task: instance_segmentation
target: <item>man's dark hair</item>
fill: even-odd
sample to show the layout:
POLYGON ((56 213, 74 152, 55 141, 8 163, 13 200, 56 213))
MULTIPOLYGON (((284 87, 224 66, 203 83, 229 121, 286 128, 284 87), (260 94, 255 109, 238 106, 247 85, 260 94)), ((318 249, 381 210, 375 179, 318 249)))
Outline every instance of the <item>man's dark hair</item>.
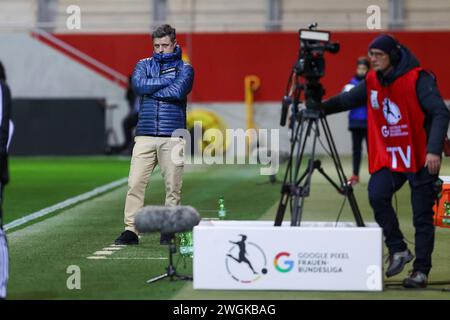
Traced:
POLYGON ((171 27, 169 24, 165 24, 160 26, 152 33, 152 37, 153 41, 155 38, 162 38, 166 36, 169 36, 170 39, 173 43, 176 39, 176 29, 171 27))

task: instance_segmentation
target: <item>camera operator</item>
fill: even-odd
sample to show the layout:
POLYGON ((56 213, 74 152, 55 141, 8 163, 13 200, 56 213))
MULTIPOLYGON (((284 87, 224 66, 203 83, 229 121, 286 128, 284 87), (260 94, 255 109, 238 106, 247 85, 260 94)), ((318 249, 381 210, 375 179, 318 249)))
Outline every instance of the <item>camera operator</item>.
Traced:
POLYGON ((415 253, 416 257, 411 274, 403 280, 403 286, 407 288, 426 287, 430 270, 434 243, 433 206, 437 193, 437 184, 441 161, 441 156, 450 118, 450 114, 438 90, 435 77, 421 68, 418 61, 409 49, 399 44, 395 38, 386 34, 381 34, 369 44, 369 58, 373 68, 360 83, 351 90, 331 98, 322 104, 325 113, 330 114, 354 108, 367 103, 368 111, 368 147, 370 180, 368 188, 369 198, 377 223, 382 227, 389 254, 386 276, 391 277, 400 273, 408 262, 412 261, 414 257, 406 245, 392 202, 393 195, 407 180, 410 186, 413 215, 413 222, 415 229, 415 253))

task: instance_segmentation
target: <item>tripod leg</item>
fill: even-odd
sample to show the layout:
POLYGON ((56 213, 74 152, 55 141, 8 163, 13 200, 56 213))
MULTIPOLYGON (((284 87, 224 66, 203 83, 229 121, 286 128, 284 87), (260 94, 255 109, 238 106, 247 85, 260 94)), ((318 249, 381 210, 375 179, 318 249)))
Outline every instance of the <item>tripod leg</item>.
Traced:
POLYGON ((349 202, 351 208, 354 215, 355 220, 358 227, 364 227, 365 225, 358 206, 356 199, 354 195, 353 188, 350 188, 348 191, 347 195, 349 202))
POLYGON ((293 157, 294 151, 297 144, 299 132, 303 132, 303 121, 299 124, 298 124, 292 134, 291 141, 290 157, 284 177, 281 192, 282 196, 281 196, 276 215, 275 220, 274 226, 281 226, 283 221, 287 205, 291 196, 292 173, 293 157))
MULTIPOLYGON (((287 205, 291 196, 290 179, 292 167, 292 151, 291 152, 290 157, 284 178, 282 185, 281 193, 281 197, 279 203, 276 216, 274 226, 281 226, 283 221, 287 205), (289 178, 289 183, 288 181, 289 178)), ((292 146, 291 150, 294 150, 292 146)), ((293 142, 294 147, 295 142, 293 142)))
POLYGON ((348 198, 351 209, 355 219, 356 225, 359 227, 365 227, 364 222, 360 211, 355 197, 353 192, 353 188, 347 184, 347 180, 340 159, 332 136, 331 131, 326 118, 322 117, 321 122, 330 151, 341 185, 344 191, 344 195, 348 198))
POLYGON ((293 200, 294 204, 293 205, 291 217, 291 226, 300 226, 301 224, 303 210, 305 197, 304 195, 299 195, 301 196, 295 196, 293 200))
POLYGON ((341 186, 345 185, 347 180, 340 159, 335 145, 334 140, 331 133, 331 129, 330 129, 327 121, 326 118, 321 118, 321 121, 326 141, 330 150, 331 156, 332 159, 338 175, 339 181, 341 186))
MULTIPOLYGON (((314 161, 316 149, 316 142, 319 134, 318 127, 318 118, 313 118, 308 120, 309 121, 307 130, 300 155, 297 159, 299 163, 302 161, 305 147, 307 142, 307 139, 310 135, 312 130, 313 133, 311 154, 307 164, 307 167, 304 173, 299 179, 295 181, 295 187, 292 188, 296 191, 293 195, 293 205, 291 219, 291 226, 300 226, 303 214, 304 203, 305 197, 309 197, 312 175, 314 171, 314 161), (300 186, 303 180, 305 179, 304 183, 300 186)), ((298 175, 298 170, 296 173, 296 178, 298 175)))
POLYGON ((297 222, 297 225, 295 226, 300 226, 303 218, 303 213, 305 198, 304 196, 300 198, 299 211, 297 222))
MULTIPOLYGON (((293 198, 293 204, 291 210, 291 226, 299 226, 302 217, 304 198, 308 194, 309 190, 309 186, 308 184, 310 180, 309 178, 310 174, 312 174, 310 166, 312 162, 310 159, 308 162, 308 166, 305 171, 299 179, 298 177, 303 159, 306 146, 309 135, 310 137, 311 130, 315 121, 314 119, 301 117, 302 124, 301 122, 302 127, 301 136, 299 140, 300 142, 297 149, 296 158, 296 166, 292 184, 292 191, 291 195, 293 198), (302 187, 300 185, 304 178, 306 178, 305 182, 302 187)), ((312 156, 314 153, 313 149, 312 156)), ((313 142, 313 147, 315 144, 313 142)))
POLYGON ((307 121, 306 119, 302 117, 302 121, 301 125, 302 129, 300 133, 299 142, 296 155, 296 163, 293 182, 294 183, 298 185, 297 180, 304 155, 304 153, 306 146, 307 141, 310 134, 311 129, 312 125, 312 120, 308 119, 308 123, 307 123, 306 127, 306 131, 304 134, 305 126, 304 122, 307 121))
POLYGON ((287 204, 290 198, 288 194, 284 193, 283 193, 278 207, 274 225, 277 226, 281 226, 282 222, 284 218, 285 213, 287 204))
POLYGON ((189 281, 193 281, 193 277, 191 276, 179 275, 177 274, 176 276, 177 280, 189 281))
POLYGON ((167 272, 163 274, 153 278, 146 281, 147 285, 167 278, 170 278, 170 280, 188 280, 188 281, 193 279, 194 278, 190 276, 180 275, 178 274, 175 267, 173 263, 173 254, 176 253, 176 246, 174 237, 173 237, 168 247, 169 247, 169 264, 166 268, 167 272))
POLYGON ((305 117, 301 117, 297 127, 296 134, 291 147, 290 159, 286 173, 282 189, 282 193, 275 222, 275 226, 281 226, 287 206, 292 200, 291 217, 291 226, 300 226, 304 204, 304 198, 308 196, 310 191, 311 177, 314 170, 314 160, 316 148, 316 143, 319 132, 319 117, 314 117, 309 116, 305 117), (308 138, 313 131, 313 139, 311 157, 308 162, 307 168, 300 178, 298 177, 303 159, 304 153, 308 138), (300 185, 305 178, 304 184, 300 185))

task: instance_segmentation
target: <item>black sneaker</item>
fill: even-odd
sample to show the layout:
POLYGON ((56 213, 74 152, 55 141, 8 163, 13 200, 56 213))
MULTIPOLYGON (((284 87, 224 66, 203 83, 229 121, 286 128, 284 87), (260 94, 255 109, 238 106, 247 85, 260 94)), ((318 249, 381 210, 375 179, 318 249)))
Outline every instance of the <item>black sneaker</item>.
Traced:
POLYGON ((160 242, 161 245, 168 245, 170 244, 172 239, 174 238, 174 234, 172 233, 161 233, 160 242))
POLYGON ((403 287, 408 288, 426 288, 427 286, 428 281, 427 276, 425 273, 418 271, 413 271, 409 276, 409 277, 404 279, 402 285, 403 283, 403 287))
POLYGON ((139 244, 139 239, 137 235, 133 232, 128 230, 126 230, 115 240, 115 244, 118 245, 135 245, 139 244))
POLYGON ((400 252, 395 253, 389 256, 387 260, 389 263, 386 273, 385 273, 387 277, 391 277, 396 275, 403 271, 405 265, 414 259, 414 257, 408 248, 407 250, 400 252))

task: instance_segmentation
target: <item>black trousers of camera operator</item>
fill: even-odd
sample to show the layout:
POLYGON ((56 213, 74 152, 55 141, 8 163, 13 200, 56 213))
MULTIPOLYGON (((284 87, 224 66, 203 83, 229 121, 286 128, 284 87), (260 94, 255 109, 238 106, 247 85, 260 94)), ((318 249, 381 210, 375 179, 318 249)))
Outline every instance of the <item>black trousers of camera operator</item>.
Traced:
POLYGON ((374 211, 376 222, 382 227, 386 245, 390 254, 406 250, 407 246, 400 228, 396 212, 393 207, 392 202, 394 193, 402 187, 407 180, 409 182, 411 193, 411 202, 413 214, 413 224, 415 228, 415 254, 416 258, 413 267, 414 271, 420 271, 428 275, 432 266, 431 260, 434 246, 435 230, 433 222, 433 207, 437 195, 436 186, 436 182, 439 176, 429 174, 428 169, 424 167, 418 173, 406 173, 392 172, 388 168, 384 168, 372 174, 368 185, 369 199, 370 203, 374 211))

